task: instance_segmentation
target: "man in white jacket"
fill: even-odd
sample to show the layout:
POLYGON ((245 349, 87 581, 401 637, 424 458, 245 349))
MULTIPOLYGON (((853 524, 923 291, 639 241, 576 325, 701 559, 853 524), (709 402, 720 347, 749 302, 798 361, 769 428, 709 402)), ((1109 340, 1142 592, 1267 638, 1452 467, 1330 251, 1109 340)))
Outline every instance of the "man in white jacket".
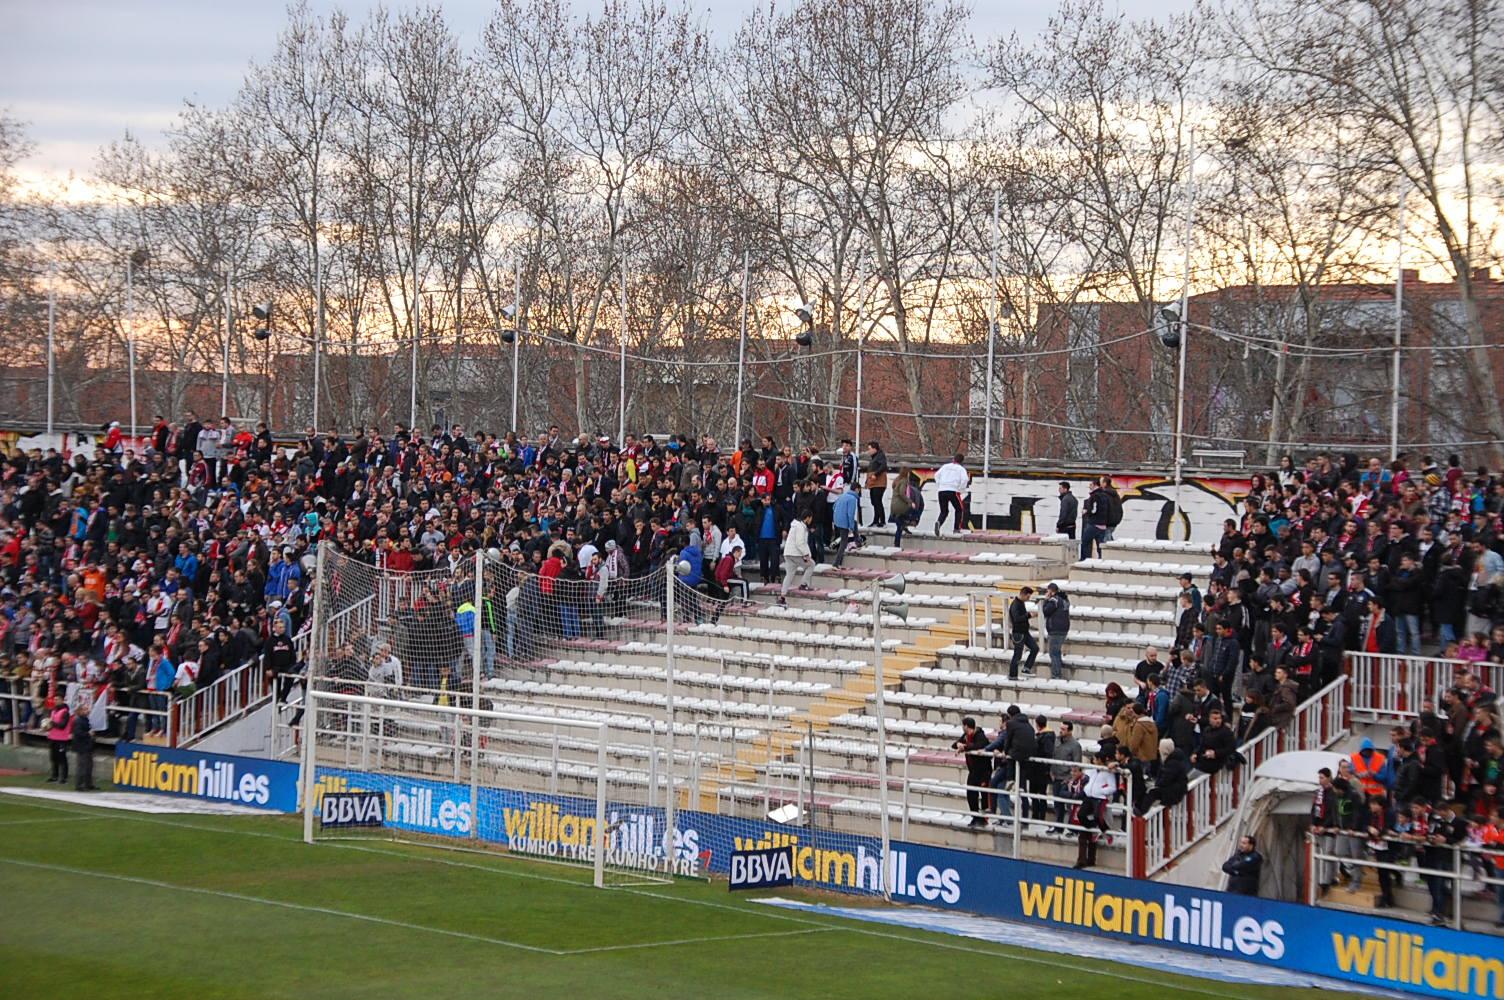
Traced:
POLYGON ((786 605, 786 597, 795 577, 802 571, 804 575, 799 589, 809 589, 815 565, 809 542, 809 526, 814 516, 807 511, 790 523, 783 549, 783 559, 785 574, 780 593, 779 604, 786 605))
POLYGON ((962 529, 964 513, 963 498, 969 486, 970 477, 964 465, 964 454, 957 453, 953 456, 953 460, 941 466, 934 475, 939 497, 939 505, 934 530, 936 538, 940 535, 946 519, 948 508, 954 507, 954 530, 958 535, 962 529))

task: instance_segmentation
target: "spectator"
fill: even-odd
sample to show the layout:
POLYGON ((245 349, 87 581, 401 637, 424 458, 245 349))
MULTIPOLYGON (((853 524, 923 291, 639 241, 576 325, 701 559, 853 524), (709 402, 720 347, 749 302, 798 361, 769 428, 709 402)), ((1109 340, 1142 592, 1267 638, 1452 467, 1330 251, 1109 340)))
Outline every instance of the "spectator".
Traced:
POLYGON ((780 591, 779 604, 786 607, 788 593, 796 577, 802 575, 799 590, 809 590, 815 565, 809 540, 809 529, 813 522, 813 513, 807 510, 790 524, 783 548, 784 577, 780 591))
POLYGON ((972 816, 970 823, 973 828, 985 826, 988 800, 986 791, 993 771, 991 755, 984 751, 989 742, 984 732, 978 727, 974 718, 968 716, 962 720, 963 730, 962 736, 952 743, 951 748, 962 754, 966 772, 966 797, 969 810, 972 816))
POLYGON ((49 783, 67 784, 69 771, 67 754, 72 734, 72 715, 65 701, 60 698, 57 703, 49 712, 47 737, 49 750, 50 768, 49 783))
POLYGON ((1113 724, 1114 733, 1118 739, 1120 749, 1127 751, 1135 761, 1145 764, 1158 759, 1159 732, 1152 718, 1140 716, 1133 705, 1129 703, 1124 705, 1117 714, 1113 724))
POLYGON ((886 524, 884 501, 888 483, 888 465, 886 455, 877 440, 868 442, 868 460, 866 486, 872 508, 872 515, 869 524, 875 528, 885 528, 886 524))
POLYGON ((1221 707, 1210 709, 1207 719, 1207 724, 1203 727, 1198 748, 1191 758, 1192 762, 1197 769, 1205 773, 1214 774, 1228 765, 1235 752, 1235 741, 1233 732, 1226 724, 1221 707))
POLYGON ((1074 541, 1077 536, 1077 524, 1079 505, 1077 498, 1073 493, 1070 482, 1061 480, 1058 485, 1059 507, 1055 529, 1057 533, 1062 534, 1068 539, 1074 541))
POLYGON ((1255 838, 1251 835, 1245 835, 1239 838, 1237 850, 1222 866, 1222 871, 1228 876, 1227 891, 1234 894, 1249 896, 1258 896, 1263 857, 1257 850, 1255 838))
POLYGON ((1083 512, 1083 520, 1080 556, 1082 560, 1101 556, 1101 542, 1107 539, 1112 511, 1113 500, 1100 479, 1094 485, 1087 498, 1083 512))
MULTIPOLYGON (((71 744, 75 755, 75 768, 76 772, 75 787, 77 791, 96 790, 93 780, 93 764, 94 738, 89 712, 82 710, 72 718, 71 744)), ((66 767, 62 778, 66 782, 66 767)))
POLYGON ((1061 721, 1052 757, 1056 763, 1050 765, 1051 793, 1055 799, 1055 820, 1057 824, 1064 823, 1071 796, 1070 786, 1074 765, 1079 765, 1082 759, 1082 747, 1074 735, 1074 724, 1069 721, 1061 721))
POLYGON ((1063 659, 1063 649, 1070 627, 1070 603, 1068 598, 1053 581, 1046 588, 1045 599, 1041 602, 1040 611, 1045 627, 1047 647, 1051 666, 1051 676, 1056 679, 1066 679, 1066 674, 1063 659))
POLYGON ((965 496, 970 484, 970 477, 964 465, 965 455, 958 453, 953 456, 951 461, 941 466, 935 475, 939 506, 934 529, 935 536, 939 537, 950 509, 954 508, 954 532, 960 534, 965 514, 965 496))
POLYGON ((890 512, 895 528, 894 545, 901 548, 903 532, 917 525, 923 513, 924 503, 921 490, 913 475, 907 466, 902 466, 894 484, 892 498, 890 502, 890 512))
POLYGON ((1010 638, 1013 648, 1009 671, 1010 681, 1019 679, 1020 660, 1026 648, 1029 656, 1023 666, 1024 673, 1032 676, 1039 651, 1039 646, 1031 631, 1033 611, 1028 606, 1034 592, 1032 588, 1026 585, 1020 588, 1018 593, 1008 605, 1008 617, 1010 638))

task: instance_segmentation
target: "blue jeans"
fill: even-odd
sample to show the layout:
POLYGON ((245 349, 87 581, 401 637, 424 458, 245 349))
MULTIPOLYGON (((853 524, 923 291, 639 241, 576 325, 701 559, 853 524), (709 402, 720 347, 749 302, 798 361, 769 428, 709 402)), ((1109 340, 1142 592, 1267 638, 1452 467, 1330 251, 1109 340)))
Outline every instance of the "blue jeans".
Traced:
POLYGON ((1053 679, 1063 679, 1065 670, 1063 663, 1063 648, 1066 638, 1066 634, 1047 634, 1047 645, 1053 679))
POLYGON ((1091 558, 1095 555, 1099 557, 1101 552, 1100 543, 1108 538, 1109 532, 1105 527, 1086 522, 1083 527, 1080 551, 1080 558, 1083 560, 1091 558))
POLYGON ((1458 638, 1455 626, 1449 622, 1441 622, 1438 629, 1441 648, 1444 653, 1446 645, 1458 641, 1458 638))
POLYGON ((1013 634, 1012 639, 1014 647, 1010 665, 1009 675, 1010 679, 1017 679, 1019 675, 1019 666, 1024 650, 1027 649, 1029 654, 1024 668, 1026 672, 1032 673, 1039 653, 1039 645, 1030 633, 1025 632, 1013 634))
POLYGON ((483 630, 481 634, 482 644, 482 658, 484 675, 488 680, 494 675, 497 653, 497 648, 495 640, 489 630, 483 630))
POLYGON ((1396 615, 1397 639, 1397 653, 1417 656, 1421 654, 1420 620, 1418 615, 1412 614, 1396 615))

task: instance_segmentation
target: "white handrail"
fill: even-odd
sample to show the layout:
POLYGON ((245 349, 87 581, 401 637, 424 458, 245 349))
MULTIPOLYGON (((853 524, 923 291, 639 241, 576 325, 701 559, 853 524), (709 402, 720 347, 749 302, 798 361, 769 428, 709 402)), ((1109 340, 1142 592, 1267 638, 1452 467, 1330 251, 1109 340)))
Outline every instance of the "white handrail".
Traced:
POLYGON ((1482 677, 1483 683, 1496 692, 1504 686, 1504 664, 1450 659, 1359 652, 1348 655, 1347 664, 1352 681, 1351 708, 1355 717, 1367 721, 1403 721, 1415 718, 1426 700, 1439 699, 1441 693, 1454 684, 1460 669, 1482 677))

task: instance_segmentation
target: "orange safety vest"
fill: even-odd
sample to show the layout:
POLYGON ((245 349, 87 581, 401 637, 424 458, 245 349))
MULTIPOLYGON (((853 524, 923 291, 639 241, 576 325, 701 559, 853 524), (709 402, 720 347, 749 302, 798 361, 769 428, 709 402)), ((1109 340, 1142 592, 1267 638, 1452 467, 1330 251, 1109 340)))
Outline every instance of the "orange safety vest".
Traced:
POLYGON ((1387 762, 1387 755, 1383 752, 1375 749, 1366 763, 1360 751, 1354 751, 1350 756, 1354 771, 1368 797, 1383 797, 1388 791, 1375 775, 1383 770, 1387 762))

